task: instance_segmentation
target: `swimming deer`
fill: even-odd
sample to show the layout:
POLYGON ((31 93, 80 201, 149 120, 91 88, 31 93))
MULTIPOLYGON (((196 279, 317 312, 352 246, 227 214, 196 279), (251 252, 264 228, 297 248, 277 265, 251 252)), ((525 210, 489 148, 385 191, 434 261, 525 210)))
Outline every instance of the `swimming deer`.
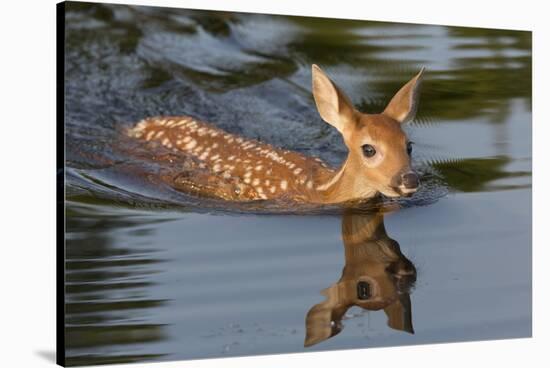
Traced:
POLYGON ((212 125, 187 116, 162 116, 144 119, 128 131, 130 136, 179 155, 183 154, 188 158, 180 174, 169 179, 171 185, 179 189, 201 195, 236 201, 265 200, 279 198, 321 204, 337 203, 371 198, 380 193, 390 197, 411 196, 419 187, 419 177, 411 168, 411 156, 412 146, 401 126, 413 119, 417 110, 423 69, 397 92, 381 114, 368 114, 357 111, 347 96, 317 65, 312 65, 313 96, 321 118, 339 131, 349 151, 347 158, 339 169, 331 168, 318 158, 310 157, 226 132, 212 125))
POLYGON ((342 236, 345 253, 345 263, 340 280, 321 292, 326 296, 326 300, 313 306, 308 312, 306 318, 306 335, 304 345, 306 347, 319 343, 341 332, 343 326, 341 322, 347 310, 353 306, 357 306, 367 310, 383 310, 387 316, 389 327, 406 332, 413 333, 410 293, 410 288, 416 280, 416 270, 412 262, 403 255, 397 242, 388 237, 384 225, 382 212, 370 213, 349 213, 344 214, 342 222, 342 236))

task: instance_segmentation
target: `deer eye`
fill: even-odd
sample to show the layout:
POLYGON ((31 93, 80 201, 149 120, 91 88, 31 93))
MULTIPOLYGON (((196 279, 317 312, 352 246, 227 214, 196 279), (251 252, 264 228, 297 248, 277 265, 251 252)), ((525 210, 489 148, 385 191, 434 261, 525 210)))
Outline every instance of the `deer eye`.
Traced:
POLYGON ((407 151, 408 155, 411 155, 412 151, 412 146, 414 142, 409 141, 407 144, 407 151))
POLYGON ((376 150, 375 149, 372 145, 368 144, 366 144, 362 146, 362 148, 363 152, 366 157, 372 157, 376 154, 376 150))
POLYGON ((359 281, 357 284, 357 298, 360 300, 366 300, 370 299, 372 295, 371 288, 369 283, 365 281, 359 281))

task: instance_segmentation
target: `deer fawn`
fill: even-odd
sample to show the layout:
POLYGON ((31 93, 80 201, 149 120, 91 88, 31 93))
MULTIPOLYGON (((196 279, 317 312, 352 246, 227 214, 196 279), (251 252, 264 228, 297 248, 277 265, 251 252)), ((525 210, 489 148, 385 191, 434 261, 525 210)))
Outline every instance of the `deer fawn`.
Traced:
POLYGON ((410 293, 410 288, 416 280, 416 270, 412 262, 401 253, 399 245, 396 241, 388 237, 384 225, 382 213, 349 213, 344 214, 342 222, 342 235, 345 252, 345 263, 340 280, 322 292, 328 298, 324 301, 315 305, 308 311, 306 318, 306 334, 304 346, 308 347, 323 341, 341 332, 343 327, 341 321, 347 310, 354 305, 367 310, 378 310, 383 309, 388 318, 388 324, 391 328, 413 333, 410 293))
POLYGON ((183 154, 188 158, 186 172, 171 179, 173 187, 201 195, 237 201, 261 200, 281 198, 314 203, 337 203, 374 197, 378 192, 390 197, 408 196, 417 191, 420 179, 411 168, 411 157, 412 145, 402 128, 403 124, 413 119, 417 109, 423 69, 397 92, 381 114, 364 114, 355 109, 347 96, 317 65, 312 65, 313 93, 317 108, 323 120, 335 127, 342 135, 349 152, 346 160, 339 169, 330 168, 318 158, 308 157, 296 152, 280 149, 257 141, 236 136, 206 123, 187 116, 174 117, 164 116, 145 119, 129 130, 129 135, 178 154, 183 154))

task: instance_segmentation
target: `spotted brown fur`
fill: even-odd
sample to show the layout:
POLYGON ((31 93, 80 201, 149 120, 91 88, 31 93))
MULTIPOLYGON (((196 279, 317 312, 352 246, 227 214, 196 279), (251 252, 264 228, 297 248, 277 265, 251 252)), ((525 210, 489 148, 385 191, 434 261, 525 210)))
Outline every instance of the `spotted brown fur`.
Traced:
POLYGON ((179 174, 172 178, 175 186, 186 189, 191 192, 219 197, 228 200, 247 200, 270 199, 285 197, 304 198, 315 195, 314 183, 334 174, 334 171, 319 159, 305 156, 299 153, 281 149, 265 143, 231 134, 212 125, 187 116, 161 116, 144 119, 128 131, 129 136, 148 142, 156 142, 176 154, 192 157, 195 161, 193 175, 179 174))

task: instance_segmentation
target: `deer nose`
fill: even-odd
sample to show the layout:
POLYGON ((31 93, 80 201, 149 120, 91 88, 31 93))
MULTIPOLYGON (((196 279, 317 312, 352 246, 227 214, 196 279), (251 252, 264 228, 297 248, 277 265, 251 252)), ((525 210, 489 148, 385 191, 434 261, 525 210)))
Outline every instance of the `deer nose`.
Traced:
POLYGON ((410 189, 414 189, 418 187, 419 185, 419 179, 417 174, 413 172, 407 172, 402 175, 402 183, 405 188, 410 189))

